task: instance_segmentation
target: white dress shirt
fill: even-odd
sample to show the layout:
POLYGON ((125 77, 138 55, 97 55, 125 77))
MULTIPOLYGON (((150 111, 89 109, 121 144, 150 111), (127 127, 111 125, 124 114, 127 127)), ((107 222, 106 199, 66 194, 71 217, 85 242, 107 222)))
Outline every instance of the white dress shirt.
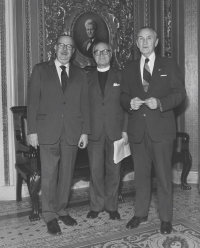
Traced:
MULTIPOLYGON (((151 76, 153 71, 155 60, 155 52, 154 52, 148 57, 149 60, 148 65, 150 70, 151 76)), ((142 54, 140 61, 140 65, 141 77, 143 83, 143 72, 146 56, 145 58, 142 54)))
MULTIPOLYGON (((55 60, 55 64, 59 78, 61 86, 62 85, 61 80, 61 75, 62 69, 59 67, 64 64, 61 64, 56 58, 55 60)), ((69 78, 69 63, 68 63, 64 65, 66 68, 65 70, 69 78)))

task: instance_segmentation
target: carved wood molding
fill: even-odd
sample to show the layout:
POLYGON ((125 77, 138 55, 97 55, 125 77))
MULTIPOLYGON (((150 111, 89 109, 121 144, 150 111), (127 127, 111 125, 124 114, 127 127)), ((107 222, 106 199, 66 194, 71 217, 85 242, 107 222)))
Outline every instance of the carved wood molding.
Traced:
POLYGON ((172 57, 172 23, 172 4, 171 0, 164 0, 163 9, 163 23, 164 25, 163 30, 164 40, 163 44, 164 48, 163 51, 163 55, 166 57, 172 57))

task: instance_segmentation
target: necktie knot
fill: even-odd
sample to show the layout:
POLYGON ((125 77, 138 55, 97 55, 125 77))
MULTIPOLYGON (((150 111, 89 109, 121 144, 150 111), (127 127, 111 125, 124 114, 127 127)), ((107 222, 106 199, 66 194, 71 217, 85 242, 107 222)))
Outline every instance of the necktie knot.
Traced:
POLYGON ((65 71, 66 67, 67 66, 62 65, 59 67, 63 70, 61 71, 65 71))
POLYGON ((145 60, 145 64, 147 64, 149 62, 149 58, 146 58, 145 60))

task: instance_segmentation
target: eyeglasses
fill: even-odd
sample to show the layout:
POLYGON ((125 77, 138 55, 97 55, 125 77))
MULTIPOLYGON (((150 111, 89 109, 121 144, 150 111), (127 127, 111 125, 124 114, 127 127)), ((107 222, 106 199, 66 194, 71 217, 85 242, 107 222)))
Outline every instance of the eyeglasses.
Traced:
POLYGON ((112 51, 108 49, 105 49, 101 51, 99 50, 97 50, 93 52, 95 56, 100 56, 101 54, 106 55, 110 52, 112 51))
POLYGON ((60 49, 64 49, 66 47, 67 50, 71 50, 75 47, 73 45, 61 43, 57 43, 57 44, 60 49))

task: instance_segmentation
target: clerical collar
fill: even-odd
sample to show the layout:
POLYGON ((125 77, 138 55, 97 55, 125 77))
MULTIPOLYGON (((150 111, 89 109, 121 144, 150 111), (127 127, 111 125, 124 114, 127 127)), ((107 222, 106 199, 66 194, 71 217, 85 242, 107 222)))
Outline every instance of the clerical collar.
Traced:
POLYGON ((102 72, 108 71, 110 69, 110 65, 104 68, 98 68, 97 66, 97 71, 102 72))

